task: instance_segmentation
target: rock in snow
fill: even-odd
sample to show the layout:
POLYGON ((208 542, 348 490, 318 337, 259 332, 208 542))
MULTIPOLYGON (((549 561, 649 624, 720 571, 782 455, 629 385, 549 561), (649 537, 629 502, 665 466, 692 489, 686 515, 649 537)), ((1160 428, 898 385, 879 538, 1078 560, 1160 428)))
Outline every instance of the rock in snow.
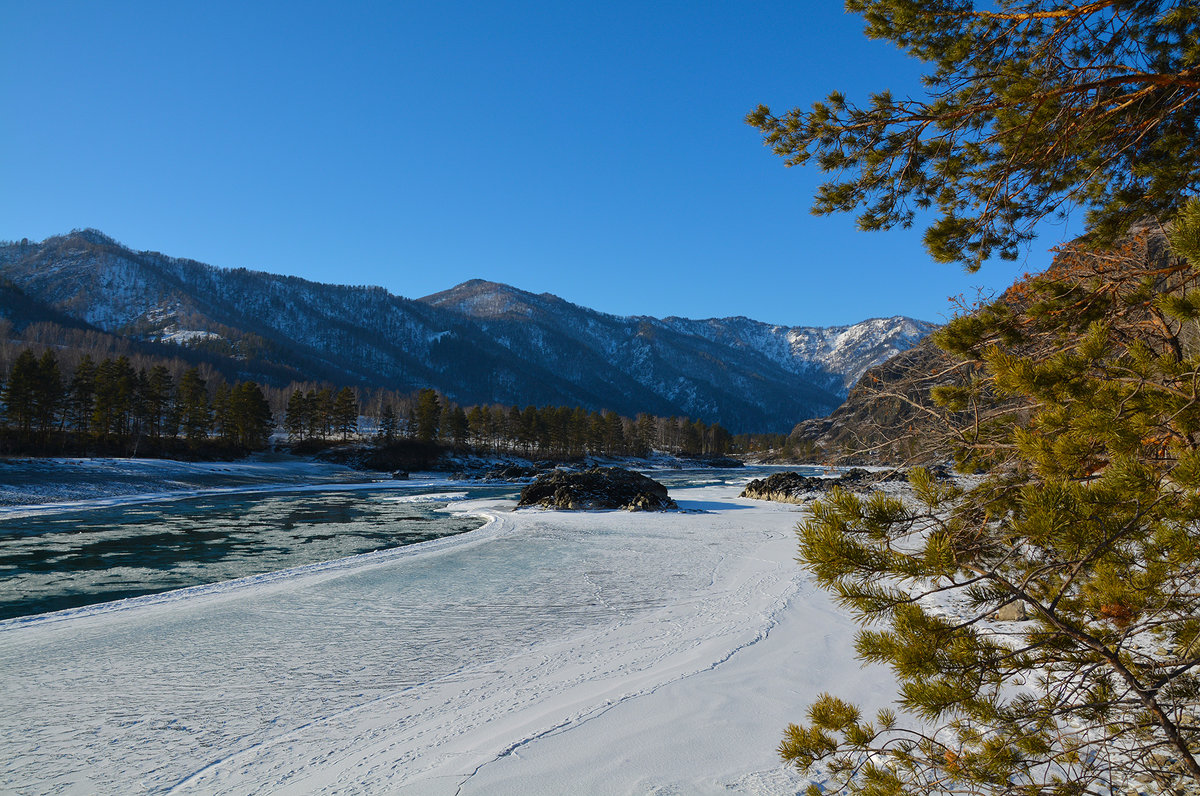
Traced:
MULTIPOLYGON (((835 478, 811 477, 790 471, 776 473, 765 479, 755 479, 747 484, 739 497, 790 503, 802 503, 820 493, 839 487, 852 491, 863 491, 885 482, 908 481, 908 473, 902 469, 873 473, 861 468, 851 468, 835 478)), ((944 466, 926 468, 935 479, 946 479, 952 476, 944 466)))
POLYGON ((593 468, 582 471, 556 470, 541 476, 522 490, 518 506, 538 506, 563 510, 626 509, 632 511, 660 511, 678 508, 664 486, 651 478, 619 467, 593 468))
POLYGON ((829 490, 836 486, 853 489, 864 486, 869 476, 868 471, 855 467, 837 478, 810 477, 791 471, 776 473, 765 479, 755 479, 746 486, 740 496, 755 499, 794 503, 801 503, 804 497, 829 490))

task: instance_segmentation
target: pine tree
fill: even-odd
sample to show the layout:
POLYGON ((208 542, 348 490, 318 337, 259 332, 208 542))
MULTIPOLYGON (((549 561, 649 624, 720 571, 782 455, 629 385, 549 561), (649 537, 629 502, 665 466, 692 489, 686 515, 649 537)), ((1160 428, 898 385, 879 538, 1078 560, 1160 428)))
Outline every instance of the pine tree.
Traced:
POLYGON ((303 441, 307 430, 311 426, 309 402, 303 390, 296 389, 290 394, 285 413, 284 426, 291 440, 296 442, 303 441))
POLYGON ((635 455, 644 456, 649 454, 652 450, 655 442, 656 432, 656 418, 644 413, 637 416, 635 424, 635 455))
POLYGON ((259 449, 266 446, 273 429, 274 422, 270 407, 259 385, 253 381, 238 383, 229 393, 228 410, 232 433, 232 442, 242 448, 252 450, 259 449))
POLYGON ((466 444, 469 431, 469 423, 466 412, 460 407, 456 405, 450 411, 445 423, 448 430, 447 437, 451 444, 457 448, 462 448, 466 444))
POLYGON ((24 349, 14 361, 4 391, 4 400, 8 422, 16 427, 22 436, 28 438, 32 434, 37 412, 37 385, 39 377, 38 359, 31 349, 24 349))
POLYGON ((162 365, 155 365, 150 371, 146 381, 145 398, 148 421, 148 431, 151 437, 157 441, 164 436, 174 436, 175 431, 171 422, 172 417, 171 408, 173 393, 173 379, 168 369, 162 365))
POLYGON ((938 343, 962 360, 960 381, 939 387, 933 396, 955 422, 959 467, 981 470, 977 480, 959 488, 917 470, 911 477, 915 502, 836 491, 816 504, 801 530, 801 562, 861 623, 857 649, 862 659, 890 665, 900 682, 899 708, 868 718, 842 698, 825 694, 809 708, 807 726, 789 726, 779 752, 799 765, 821 765, 843 791, 873 794, 947 793, 1070 794, 1126 792, 1145 781, 1157 792, 1191 792, 1200 787, 1200 594, 1200 441, 1199 252, 1200 210, 1184 203, 1200 189, 1200 6, 1194 3, 1103 0, 1075 5, 1023 0, 977 8, 965 0, 847 0, 848 9, 864 14, 869 35, 890 40, 929 65, 926 98, 900 99, 884 91, 857 106, 835 91, 825 102, 778 116, 762 105, 747 118, 789 165, 814 162, 836 176, 820 188, 813 207, 819 213, 858 211, 862 230, 911 225, 933 210, 923 239, 934 259, 975 268, 993 255, 1016 259, 1040 220, 1077 206, 1088 213, 1088 245, 1116 245, 1102 254, 1069 247, 1053 271, 939 332, 938 343), (1147 217, 1152 225, 1173 222, 1172 245, 1191 265, 1157 256, 1145 232, 1129 243, 1119 236, 1147 217), (997 612, 1029 618, 1017 626, 996 621, 997 612))
POLYGON ((432 442, 438 435, 441 411, 441 404, 435 391, 431 389, 422 389, 418 394, 415 410, 415 416, 416 438, 422 442, 432 442))
POLYGON ((605 416, 604 446, 607 453, 611 455, 623 455, 626 451, 626 446, 623 420, 616 412, 608 412, 605 416))
POLYGON ((328 387, 317 390, 310 390, 306 396, 308 425, 306 431, 309 438, 327 440, 332 435, 334 426, 334 398, 332 392, 328 387))
POLYGON ((150 436, 153 422, 150 398, 150 380, 145 368, 135 372, 132 378, 132 392, 130 404, 130 432, 133 439, 133 444, 130 455, 137 455, 137 451, 143 437, 150 436))
POLYGON ((59 413, 65 403, 66 393, 57 359, 52 351, 47 349, 38 360, 35 388, 35 417, 39 441, 43 446, 48 444, 50 434, 58 423, 59 413))
POLYGON ((354 392, 350 387, 344 387, 337 393, 332 407, 333 423, 334 428, 341 436, 343 440, 348 440, 350 435, 356 432, 358 427, 359 404, 354 392))
MULTIPOLYGON (((1200 592, 1200 347, 1200 269, 1163 253, 1144 231, 1110 252, 1065 249, 1051 271, 938 332, 939 344, 965 361, 970 378, 937 388, 934 398, 956 416, 960 466, 988 473, 966 491, 917 471, 912 477, 916 506, 879 492, 867 498, 840 491, 815 504, 801 531, 801 560, 821 586, 834 592, 865 626, 856 645, 863 659, 891 665, 901 684, 900 705, 912 721, 887 710, 869 722, 852 704, 827 694, 809 708, 809 726, 791 725, 780 748, 784 758, 806 766, 827 761, 852 793, 940 793, 951 785, 976 792, 1034 794, 1082 793, 1121 789, 1138 776, 1169 789, 1200 785, 1200 725, 1200 592), (1007 627, 992 620, 1006 612, 1027 622, 1007 627)), ((1200 265, 1200 209, 1200 202, 1175 227, 1175 249, 1200 265)))
POLYGON ((486 406, 477 405, 470 408, 467 412, 468 431, 469 439, 473 445, 481 447, 490 445, 488 426, 490 412, 486 406))
POLYGON ((125 442, 130 436, 136 373, 127 357, 121 356, 116 359, 106 359, 97 367, 95 397, 92 421, 92 428, 98 436, 115 438, 116 442, 125 442))
POLYGON ((227 383, 221 382, 214 391, 211 401, 212 418, 213 428, 225 444, 230 445, 238 444, 238 431, 231 400, 231 389, 227 383))
POLYGON ((87 433, 91 427, 92 415, 94 410, 96 367, 91 355, 84 355, 76 367, 71 379, 68 391, 68 422, 76 432, 87 433))
POLYGON ((1072 5, 1042 0, 1016 0, 978 10, 965 0, 847 0, 846 8, 865 17, 869 37, 889 40, 928 65, 926 98, 901 98, 882 90, 858 106, 836 91, 807 111, 795 108, 778 117, 761 105, 746 120, 763 131, 765 143, 790 166, 813 161, 836 177, 820 187, 813 208, 814 213, 857 212, 863 230, 911 226, 927 208, 939 217, 926 228, 925 244, 936 260, 963 262, 973 269, 993 255, 1015 260, 1040 220, 1074 206, 1085 209, 1093 242, 1110 242, 1147 215, 1167 220, 1196 189, 1200 166, 1200 138, 1196 121, 1200 103, 1200 7, 1196 3, 1101 0, 1072 5))
POLYGON ((386 403, 381 411, 378 433, 378 437, 384 444, 390 444, 394 442, 398 436, 399 424, 395 411, 391 403, 386 403))
POLYGON ((176 404, 180 427, 189 443, 195 445, 206 439, 212 427, 213 419, 206 383, 196 368, 191 368, 181 377, 176 394, 176 404))

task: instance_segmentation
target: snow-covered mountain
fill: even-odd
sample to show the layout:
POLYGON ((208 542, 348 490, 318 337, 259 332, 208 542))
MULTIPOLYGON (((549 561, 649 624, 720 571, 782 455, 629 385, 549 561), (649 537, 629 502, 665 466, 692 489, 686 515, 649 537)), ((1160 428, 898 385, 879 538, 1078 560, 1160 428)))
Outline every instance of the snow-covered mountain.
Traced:
POLYGON ((768 324, 740 316, 728 318, 697 320, 669 317, 662 322, 682 332, 703 337, 734 348, 756 350, 794 373, 820 380, 830 389, 843 396, 866 371, 914 345, 936 328, 935 324, 900 316, 869 319, 853 325, 826 327, 791 327, 768 324))
POLYGON ((847 327, 818 328, 773 326, 741 317, 703 320, 614 316, 576 305, 549 294, 534 294, 498 283, 475 280, 415 301, 377 287, 330 285, 243 269, 225 269, 151 252, 134 252, 93 229, 41 241, 0 245, 0 275, 42 307, 105 331, 287 365, 318 380, 407 390, 431 386, 463 403, 562 404, 634 414, 684 415, 722 424, 734 431, 787 430, 798 420, 830 413, 866 368, 914 344, 933 326, 906 318, 875 319, 847 327))

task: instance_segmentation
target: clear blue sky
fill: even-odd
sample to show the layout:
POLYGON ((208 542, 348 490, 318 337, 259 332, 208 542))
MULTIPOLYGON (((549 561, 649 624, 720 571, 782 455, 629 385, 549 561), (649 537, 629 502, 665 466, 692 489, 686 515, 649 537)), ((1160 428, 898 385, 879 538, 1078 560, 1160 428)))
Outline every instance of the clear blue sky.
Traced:
POLYGON ((1039 239, 1024 262, 992 265, 974 276, 926 258, 918 231, 860 234, 850 216, 814 217, 807 210, 820 174, 814 169, 785 169, 742 118, 761 101, 778 110, 820 99, 833 88, 855 97, 886 87, 904 95, 917 90, 918 66, 887 44, 864 38, 859 19, 831 2, 469 2, 105 3, 3 0, 0 11, 0 239, 39 239, 78 227, 98 228, 132 248, 339 283, 376 284, 415 298, 477 276, 559 296, 606 312, 697 317, 741 315, 787 325, 829 325, 896 313, 941 321, 948 311, 946 296, 1005 288, 1021 271, 1044 269, 1059 234, 1039 239))

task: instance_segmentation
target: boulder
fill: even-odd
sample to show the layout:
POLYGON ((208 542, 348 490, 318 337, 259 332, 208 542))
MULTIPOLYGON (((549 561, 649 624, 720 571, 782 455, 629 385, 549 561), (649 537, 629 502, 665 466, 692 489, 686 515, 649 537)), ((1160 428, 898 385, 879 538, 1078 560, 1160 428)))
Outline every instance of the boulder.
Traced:
POLYGON ((876 481, 870 472, 860 468, 852 468, 836 478, 807 477, 793 471, 787 471, 774 474, 765 479, 756 479, 747 484, 740 496, 748 498, 781 502, 802 503, 806 496, 827 491, 836 486, 852 490, 865 488, 876 481))
POLYGON ((1014 600, 1005 604, 995 611, 993 615, 994 619, 1001 621, 1021 621, 1028 618, 1027 610, 1023 601, 1019 600, 1014 600))
POLYGON ((678 508, 663 485, 643 475, 618 467, 595 467, 582 471, 555 470, 544 474, 522 489, 518 506, 535 506, 563 510, 623 509, 633 511, 659 511, 678 508))

